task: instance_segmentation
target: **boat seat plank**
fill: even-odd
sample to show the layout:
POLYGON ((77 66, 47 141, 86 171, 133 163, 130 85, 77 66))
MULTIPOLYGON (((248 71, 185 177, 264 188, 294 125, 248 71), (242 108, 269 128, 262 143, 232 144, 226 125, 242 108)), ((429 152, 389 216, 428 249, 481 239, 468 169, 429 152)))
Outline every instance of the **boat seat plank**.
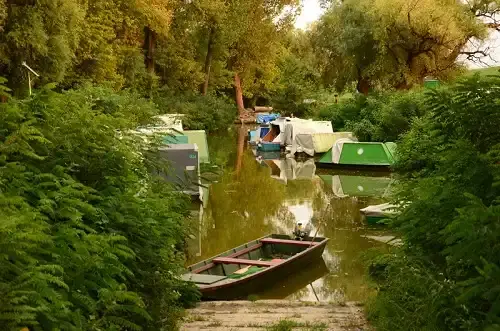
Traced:
POLYGON ((266 238, 259 240, 262 242, 260 243, 269 244, 285 244, 299 246, 305 246, 309 247, 310 246, 314 246, 319 244, 319 242, 303 241, 293 240, 289 240, 270 238, 266 238))
POLYGON ((206 284, 208 285, 223 280, 227 278, 226 276, 220 276, 214 275, 200 274, 186 273, 188 274, 184 274, 180 277, 185 281, 189 281, 200 284, 206 284))
POLYGON ((242 250, 238 251, 227 256, 225 257, 232 258, 236 258, 240 256, 248 253, 258 249, 264 245, 261 243, 257 243, 259 244, 254 245, 242 250))
POLYGON ((223 257, 219 257, 212 260, 215 263, 232 264, 236 264, 249 265, 256 266, 269 267, 277 264, 276 262, 266 261, 253 260, 243 259, 231 258, 223 257))
MULTIPOLYGON (((236 258, 240 256, 254 251, 262 247, 263 246, 262 242, 257 244, 249 247, 231 254, 230 254, 225 257, 232 258, 236 258)), ((191 271, 195 274, 200 273, 209 269, 210 269, 216 265, 213 263, 209 263, 199 268, 191 271)))
POLYGON ((209 269, 210 269, 216 265, 213 263, 209 263, 205 265, 196 269, 191 271, 194 274, 200 273, 209 269))

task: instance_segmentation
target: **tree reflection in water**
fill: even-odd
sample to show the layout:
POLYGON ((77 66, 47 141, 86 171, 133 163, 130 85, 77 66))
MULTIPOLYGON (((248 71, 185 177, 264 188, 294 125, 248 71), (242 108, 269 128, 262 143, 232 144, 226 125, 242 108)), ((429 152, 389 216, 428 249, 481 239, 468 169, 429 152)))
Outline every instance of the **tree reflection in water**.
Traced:
MULTIPOLYGON (((370 291, 366 281, 364 267, 360 260, 360 254, 372 247, 380 244, 366 239, 361 235, 377 235, 385 230, 368 228, 361 218, 359 210, 367 205, 381 202, 380 198, 348 196, 340 198, 334 195, 331 189, 317 176, 307 179, 281 181, 271 177, 272 169, 263 162, 259 164, 251 150, 246 144, 247 128, 237 128, 227 134, 228 141, 223 140, 223 135, 218 137, 216 143, 210 145, 212 158, 217 160, 224 170, 217 182, 211 185, 208 205, 205 210, 201 226, 201 256, 191 258, 187 263, 194 263, 270 233, 291 233, 296 221, 311 221, 313 226, 313 234, 318 230, 318 236, 325 236, 331 238, 323 255, 324 263, 323 273, 318 272, 318 265, 308 266, 280 284, 259 294, 261 298, 279 298, 288 297, 293 299, 331 301, 364 300, 370 291)), ((358 177, 366 174, 355 173, 358 177)))

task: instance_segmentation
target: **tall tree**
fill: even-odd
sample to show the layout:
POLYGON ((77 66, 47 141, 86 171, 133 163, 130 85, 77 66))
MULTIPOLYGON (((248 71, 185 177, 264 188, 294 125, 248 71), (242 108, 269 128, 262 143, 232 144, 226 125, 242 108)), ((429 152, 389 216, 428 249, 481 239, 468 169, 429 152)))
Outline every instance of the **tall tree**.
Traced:
MULTIPOLYGON (((312 32, 317 49, 324 60, 323 72, 325 80, 341 89, 349 82, 355 81, 358 91, 365 93, 371 88, 379 86, 388 86, 404 89, 421 83, 426 76, 434 76, 445 79, 454 73, 460 67, 456 59, 463 53, 467 52, 467 46, 470 40, 483 40, 487 35, 487 25, 479 18, 482 6, 474 9, 474 4, 465 4, 452 0, 393 0, 363 0, 359 1, 347 0, 340 3, 333 3, 312 32)), ((494 12, 496 2, 489 1, 488 13, 494 12)), ((474 1, 476 6, 483 1, 474 1)))
POLYGON ((277 74, 277 66, 279 55, 282 49, 281 41, 292 26, 296 12, 295 10, 300 3, 296 0, 247 0, 245 1, 234 1, 230 11, 233 22, 238 22, 237 29, 233 31, 234 38, 229 47, 228 62, 228 68, 234 73, 234 84, 237 106, 240 111, 244 108, 243 95, 250 97, 256 92, 263 89, 269 88, 277 74))
POLYGON ((27 72, 21 64, 26 62, 40 73, 42 82, 60 81, 71 68, 74 50, 79 41, 80 29, 84 13, 76 0, 53 0, 29 2, 10 0, 0 2, 0 76, 8 77, 10 86, 16 94, 27 89, 27 72))

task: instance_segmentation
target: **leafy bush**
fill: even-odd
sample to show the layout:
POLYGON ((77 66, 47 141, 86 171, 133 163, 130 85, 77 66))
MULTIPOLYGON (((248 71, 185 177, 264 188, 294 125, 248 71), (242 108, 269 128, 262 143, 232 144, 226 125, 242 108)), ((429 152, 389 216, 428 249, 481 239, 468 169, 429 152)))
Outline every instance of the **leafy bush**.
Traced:
POLYGON ((157 111, 153 104, 134 95, 97 88, 85 88, 61 94, 46 90, 27 100, 11 100, 0 105, 0 253, 0 293, 2 300, 0 307, 0 324, 6 330, 18 330, 26 326, 32 330, 131 330, 173 328, 181 305, 197 299, 197 295, 190 286, 176 278, 182 265, 185 230, 184 220, 187 201, 172 191, 166 183, 158 181, 149 175, 148 160, 144 157, 141 139, 128 135, 128 131, 149 120, 157 111))
POLYGON ((414 123, 399 145, 398 150, 399 157, 396 166, 401 178, 397 199, 407 205, 393 223, 405 238, 404 254, 400 254, 385 265, 385 275, 380 282, 380 292, 371 305, 370 312, 375 324, 383 330, 398 330, 402 328, 418 330, 475 330, 496 329, 500 323, 500 245, 500 208, 499 204, 500 182, 500 113, 497 106, 500 101, 500 79, 496 77, 481 79, 475 76, 448 89, 429 93, 424 103, 430 110, 427 115, 414 123))
POLYGON ((423 97, 421 92, 393 92, 391 93, 377 94, 366 97, 367 96, 357 94, 352 98, 336 104, 331 104, 317 110, 317 117, 326 120, 332 121, 333 128, 337 131, 353 131, 360 141, 395 141, 399 139, 402 134, 409 130, 411 123, 413 119, 423 116, 425 112, 423 104, 423 97))
POLYGON ((155 93, 154 101, 162 113, 176 113, 187 114, 183 120, 183 124, 187 129, 196 130, 205 130, 209 132, 225 131, 229 126, 233 124, 237 116, 237 109, 233 102, 223 97, 212 95, 204 96, 192 93, 178 94, 174 94, 167 90, 160 90, 155 93))

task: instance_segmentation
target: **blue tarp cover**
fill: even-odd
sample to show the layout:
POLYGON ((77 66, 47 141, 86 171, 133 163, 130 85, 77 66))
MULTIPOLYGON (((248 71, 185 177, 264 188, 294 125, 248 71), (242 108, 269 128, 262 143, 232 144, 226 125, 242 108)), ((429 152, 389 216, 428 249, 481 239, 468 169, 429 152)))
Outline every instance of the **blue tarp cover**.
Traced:
POLYGON ((260 138, 263 138, 270 130, 270 128, 268 127, 261 127, 260 130, 260 138))
POLYGON ((276 113, 270 114, 260 113, 262 114, 257 114, 256 119, 256 121, 258 124, 262 124, 271 122, 280 117, 280 114, 274 114, 276 113))

